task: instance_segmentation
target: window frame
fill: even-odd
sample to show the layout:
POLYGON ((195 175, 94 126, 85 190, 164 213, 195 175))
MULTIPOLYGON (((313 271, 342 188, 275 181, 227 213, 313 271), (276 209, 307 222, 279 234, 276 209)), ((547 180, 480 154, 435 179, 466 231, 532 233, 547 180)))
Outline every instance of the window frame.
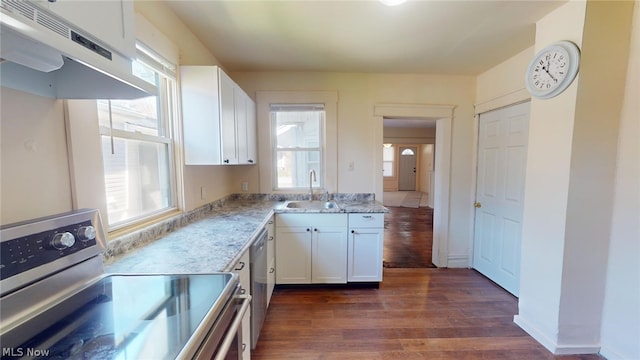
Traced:
MULTIPOLYGON (((321 178, 324 182, 323 191, 328 192, 336 192, 338 188, 338 178, 337 133, 338 95, 337 91, 256 91, 256 109, 258 130, 258 134, 271 134, 270 104, 325 104, 325 119, 323 133, 323 148, 324 152, 323 161, 324 176, 321 178)), ((274 190, 272 142, 272 138, 269 136, 262 139, 266 141, 259 141, 259 151, 261 158, 258 164, 260 175, 259 179, 260 183, 259 189, 260 193, 278 193, 283 194, 292 192, 289 190, 274 190)))
POLYGON ((383 154, 382 158, 383 178, 392 179, 396 177, 396 171, 395 167, 396 161, 396 145, 394 144, 389 144, 390 146, 386 146, 385 147, 383 143, 383 154), (393 150, 393 155, 392 160, 384 160, 384 152, 385 148, 389 148, 393 150), (391 174, 389 175, 384 175, 384 164, 386 163, 390 163, 391 165, 391 174))
MULTIPOLYGON (((107 209, 105 222, 108 232, 118 231, 144 223, 161 217, 167 214, 174 213, 180 209, 179 203, 178 174, 179 163, 176 154, 176 140, 177 134, 176 125, 178 101, 177 95, 178 87, 175 70, 176 66, 142 45, 137 43, 137 57, 136 61, 156 73, 157 104, 157 116, 159 120, 158 135, 152 135, 129 131, 98 125, 100 139, 104 136, 125 140, 140 141, 165 145, 167 149, 168 183, 169 189, 168 206, 115 223, 110 223, 107 209)), ((102 176, 103 184, 106 176, 103 171, 102 176)), ((111 107, 111 100, 108 100, 108 106, 111 107)), ((105 206, 106 204, 106 186, 105 188, 105 206)), ((102 160, 105 156, 101 151, 102 160)))
POLYGON ((272 168, 275 169, 272 173, 273 178, 272 183, 272 191, 292 191, 308 189, 308 186, 278 187, 278 171, 277 173, 278 152, 297 152, 310 154, 317 151, 319 156, 318 165, 318 173, 316 174, 317 186, 311 186, 316 190, 324 190, 324 166, 325 162, 324 155, 324 133, 326 118, 326 112, 324 104, 314 103, 316 104, 291 104, 283 103, 281 104, 270 104, 270 114, 269 112, 270 125, 272 168), (277 122, 273 115, 273 106, 286 108, 290 106, 294 107, 298 106, 312 108, 321 106, 323 114, 319 124, 318 147, 286 147, 278 148, 277 122))

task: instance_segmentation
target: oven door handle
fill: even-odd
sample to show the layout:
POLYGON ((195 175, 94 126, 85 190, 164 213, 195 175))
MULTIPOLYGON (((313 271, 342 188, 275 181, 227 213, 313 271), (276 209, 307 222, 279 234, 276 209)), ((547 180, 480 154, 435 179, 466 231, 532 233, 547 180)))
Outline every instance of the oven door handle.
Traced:
POLYGON ((225 358, 239 328, 242 322, 244 315, 250 306, 251 300, 252 299, 251 295, 238 295, 235 299, 242 299, 242 304, 231 325, 229 331, 226 335, 220 347, 214 360, 221 360, 225 358))

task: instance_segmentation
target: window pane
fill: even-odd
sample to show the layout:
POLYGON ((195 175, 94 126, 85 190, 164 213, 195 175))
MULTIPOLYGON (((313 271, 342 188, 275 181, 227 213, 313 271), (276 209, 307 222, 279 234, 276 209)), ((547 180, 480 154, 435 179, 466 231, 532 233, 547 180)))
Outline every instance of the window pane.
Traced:
POLYGON ((383 161, 394 161, 394 147, 392 146, 390 147, 383 147, 383 161))
POLYGON ((156 71, 138 61, 132 61, 132 73, 136 76, 145 81, 153 85, 158 85, 158 80, 156 71))
POLYGON ((98 110, 99 124, 105 127, 157 136, 163 135, 162 127, 158 118, 158 99, 154 96, 132 100, 98 100, 98 110), (109 101, 111 104, 111 124, 109 114, 109 101))
POLYGON ((320 188, 320 151, 277 151, 276 188, 309 188, 310 172, 313 169, 316 173, 316 181, 312 184, 314 188, 320 188))
POLYGON ((277 148, 317 148, 320 144, 320 131, 324 112, 315 110, 313 111, 294 111, 274 112, 276 138, 277 148))
POLYGON ((404 149, 401 153, 401 155, 415 155, 413 150, 409 149, 404 149))
POLYGON ((113 138, 113 155, 111 144, 111 137, 102 136, 103 159, 104 163, 107 204, 110 226, 115 224, 152 213, 169 207, 171 197, 169 179, 169 150, 167 144, 155 143, 117 138, 113 138))

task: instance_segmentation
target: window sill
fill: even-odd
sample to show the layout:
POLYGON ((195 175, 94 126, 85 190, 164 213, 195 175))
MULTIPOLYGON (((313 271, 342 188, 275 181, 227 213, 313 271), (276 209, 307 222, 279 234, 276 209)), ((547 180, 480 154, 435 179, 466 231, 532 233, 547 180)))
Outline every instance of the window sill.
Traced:
POLYGON ((143 221, 137 222, 133 224, 128 224, 108 232, 108 241, 122 237, 150 226, 155 225, 162 222, 182 214, 182 211, 176 208, 172 208, 158 214, 152 217, 148 218, 143 221))

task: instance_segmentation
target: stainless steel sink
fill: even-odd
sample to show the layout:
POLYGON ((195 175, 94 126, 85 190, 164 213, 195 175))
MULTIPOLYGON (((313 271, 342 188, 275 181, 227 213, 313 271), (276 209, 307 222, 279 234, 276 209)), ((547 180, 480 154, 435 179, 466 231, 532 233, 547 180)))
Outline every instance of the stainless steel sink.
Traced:
POLYGON ((287 201, 284 207, 291 209, 305 209, 312 210, 333 209, 339 209, 337 203, 333 201, 287 201))

